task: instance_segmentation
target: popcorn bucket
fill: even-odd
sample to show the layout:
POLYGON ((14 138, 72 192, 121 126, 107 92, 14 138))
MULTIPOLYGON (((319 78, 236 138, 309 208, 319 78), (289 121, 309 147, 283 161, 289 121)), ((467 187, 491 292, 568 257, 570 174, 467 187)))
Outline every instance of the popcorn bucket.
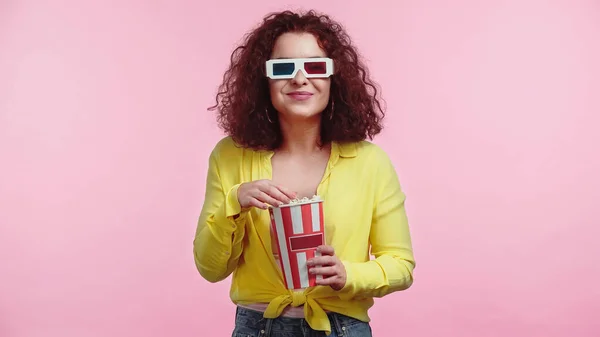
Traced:
POLYGON ((304 198, 279 207, 269 207, 272 231, 272 240, 274 248, 274 252, 278 257, 278 262, 284 277, 284 282, 288 289, 297 290, 315 286, 317 277, 322 278, 321 274, 317 276, 308 273, 306 262, 318 255, 316 248, 325 243, 323 217, 323 200, 304 198))

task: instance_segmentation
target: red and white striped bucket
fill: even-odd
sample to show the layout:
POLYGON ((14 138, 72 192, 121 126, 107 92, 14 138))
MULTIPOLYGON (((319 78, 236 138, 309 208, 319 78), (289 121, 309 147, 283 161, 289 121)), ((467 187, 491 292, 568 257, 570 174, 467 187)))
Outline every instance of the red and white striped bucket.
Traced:
POLYGON ((273 207, 269 209, 272 227, 274 252, 278 255, 278 261, 284 277, 284 281, 288 289, 302 289, 315 286, 317 276, 308 273, 306 262, 317 255, 316 248, 325 243, 323 215, 323 200, 310 200, 304 202, 294 203, 277 207, 273 207))

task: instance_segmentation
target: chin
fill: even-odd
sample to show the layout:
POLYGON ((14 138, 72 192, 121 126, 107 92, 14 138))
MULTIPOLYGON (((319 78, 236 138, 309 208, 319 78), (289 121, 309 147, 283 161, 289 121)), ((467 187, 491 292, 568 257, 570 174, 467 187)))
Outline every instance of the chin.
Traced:
POLYGON ((320 118, 320 111, 316 111, 313 109, 309 110, 297 109, 288 109, 290 110, 286 110, 286 112, 284 115, 286 118, 299 120, 297 119, 307 119, 320 118))

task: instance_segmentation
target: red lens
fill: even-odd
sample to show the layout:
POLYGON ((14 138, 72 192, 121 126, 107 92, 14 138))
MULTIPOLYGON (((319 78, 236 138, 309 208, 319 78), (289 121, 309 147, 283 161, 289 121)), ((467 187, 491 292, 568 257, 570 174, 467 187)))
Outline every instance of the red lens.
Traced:
POLYGON ((326 74, 327 70, 326 62, 306 62, 304 65, 304 70, 305 70, 307 74, 326 74))

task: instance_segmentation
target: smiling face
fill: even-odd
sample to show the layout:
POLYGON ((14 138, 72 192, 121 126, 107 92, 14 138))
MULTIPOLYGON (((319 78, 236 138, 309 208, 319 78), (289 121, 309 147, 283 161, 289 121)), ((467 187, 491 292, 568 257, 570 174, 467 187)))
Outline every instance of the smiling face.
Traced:
MULTIPOLYGON (((279 118, 289 122, 296 120, 320 120, 320 114, 327 106, 329 99, 331 82, 331 78, 313 78, 307 79, 304 75, 302 71, 298 71, 293 79, 279 79, 277 80, 269 79, 270 96, 272 104, 279 113, 279 118)), ((314 35, 307 33, 284 33, 276 40, 271 57, 272 59, 289 58, 304 58, 327 57, 325 51, 320 48, 314 35)))

